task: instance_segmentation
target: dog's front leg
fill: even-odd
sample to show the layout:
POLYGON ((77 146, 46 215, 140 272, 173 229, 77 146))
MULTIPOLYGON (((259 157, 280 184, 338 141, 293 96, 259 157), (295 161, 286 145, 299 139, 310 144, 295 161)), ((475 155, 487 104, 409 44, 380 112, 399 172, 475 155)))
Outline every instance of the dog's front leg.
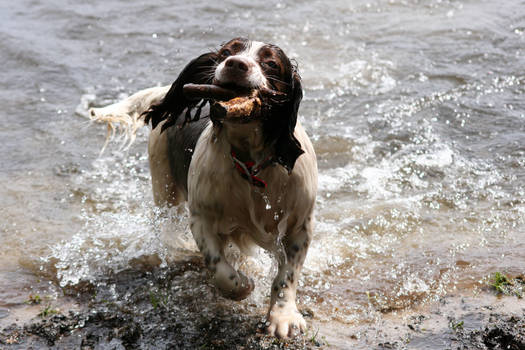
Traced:
POLYGON ((303 317, 299 312, 296 305, 296 289, 299 277, 302 267, 312 236, 312 223, 309 219, 297 232, 285 237, 282 242, 284 247, 286 257, 285 261, 280 261, 278 273, 273 282, 271 294, 270 308, 267 317, 267 333, 270 335, 285 338, 293 336, 299 331, 304 332, 306 329, 306 323, 303 317))
POLYGON ((212 274, 212 280, 223 296, 237 301, 245 299, 254 290, 254 284, 252 279, 247 277, 241 272, 234 269, 227 261, 224 254, 224 240, 216 230, 212 222, 199 216, 192 216, 190 226, 193 235, 199 249, 204 257, 205 265, 212 274))

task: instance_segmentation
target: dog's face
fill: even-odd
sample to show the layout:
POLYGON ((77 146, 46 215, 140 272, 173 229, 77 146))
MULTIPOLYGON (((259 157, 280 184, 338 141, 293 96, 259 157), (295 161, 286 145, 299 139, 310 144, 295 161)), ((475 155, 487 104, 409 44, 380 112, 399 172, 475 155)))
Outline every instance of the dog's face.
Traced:
POLYGON ((257 89, 262 87, 286 93, 292 74, 293 67, 289 59, 279 47, 272 45, 256 41, 252 41, 242 38, 237 38, 228 42, 221 47, 217 54, 217 60, 218 64, 215 70, 214 77, 214 82, 220 85, 232 85, 252 89, 257 89))
POLYGON ((191 120, 191 110, 200 104, 200 100, 191 100, 185 97, 183 90, 184 85, 191 83, 196 84, 213 84, 225 87, 238 87, 252 90, 269 91, 273 90, 279 93, 279 98, 275 100, 271 95, 263 100, 264 117, 262 127, 265 143, 274 149, 274 159, 291 173, 297 158, 304 152, 299 142, 294 135, 299 105, 302 98, 302 91, 301 80, 296 67, 279 47, 273 45, 241 38, 235 38, 221 46, 219 50, 205 53, 194 59, 184 68, 160 104, 154 105, 145 113, 147 122, 152 121, 153 128, 162 121, 167 120, 162 127, 163 130, 175 124, 180 115, 185 114, 187 120, 191 120))

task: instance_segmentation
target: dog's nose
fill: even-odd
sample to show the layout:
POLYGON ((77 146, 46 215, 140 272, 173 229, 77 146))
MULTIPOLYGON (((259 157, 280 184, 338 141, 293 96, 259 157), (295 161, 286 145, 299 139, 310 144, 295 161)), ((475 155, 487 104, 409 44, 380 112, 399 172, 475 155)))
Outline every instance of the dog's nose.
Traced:
POLYGON ((232 69, 236 69, 243 72, 247 72, 249 69, 249 65, 247 61, 242 57, 237 56, 233 56, 228 58, 225 62, 225 66, 230 68, 232 69))

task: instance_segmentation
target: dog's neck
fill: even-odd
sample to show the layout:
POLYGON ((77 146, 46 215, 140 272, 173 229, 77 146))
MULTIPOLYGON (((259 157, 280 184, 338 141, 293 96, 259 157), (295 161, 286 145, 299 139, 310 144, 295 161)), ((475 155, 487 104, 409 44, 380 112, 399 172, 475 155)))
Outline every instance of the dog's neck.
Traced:
POLYGON ((272 147, 265 142, 262 125, 260 121, 253 121, 245 124, 224 122, 219 126, 214 126, 214 134, 219 145, 223 147, 225 152, 233 152, 239 160, 244 162, 251 161, 257 164, 271 157, 272 153, 272 147))

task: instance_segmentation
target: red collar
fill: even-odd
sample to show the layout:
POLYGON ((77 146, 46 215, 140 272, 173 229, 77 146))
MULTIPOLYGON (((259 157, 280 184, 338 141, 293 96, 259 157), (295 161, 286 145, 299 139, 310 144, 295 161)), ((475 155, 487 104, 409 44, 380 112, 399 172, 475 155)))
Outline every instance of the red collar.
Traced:
POLYGON ((263 180, 256 176, 259 172, 274 162, 272 156, 267 157, 264 161, 257 165, 252 161, 243 162, 237 158, 235 153, 232 149, 231 154, 232 160, 236 168, 244 179, 250 181, 252 185, 263 188, 267 188, 267 183, 263 180))

